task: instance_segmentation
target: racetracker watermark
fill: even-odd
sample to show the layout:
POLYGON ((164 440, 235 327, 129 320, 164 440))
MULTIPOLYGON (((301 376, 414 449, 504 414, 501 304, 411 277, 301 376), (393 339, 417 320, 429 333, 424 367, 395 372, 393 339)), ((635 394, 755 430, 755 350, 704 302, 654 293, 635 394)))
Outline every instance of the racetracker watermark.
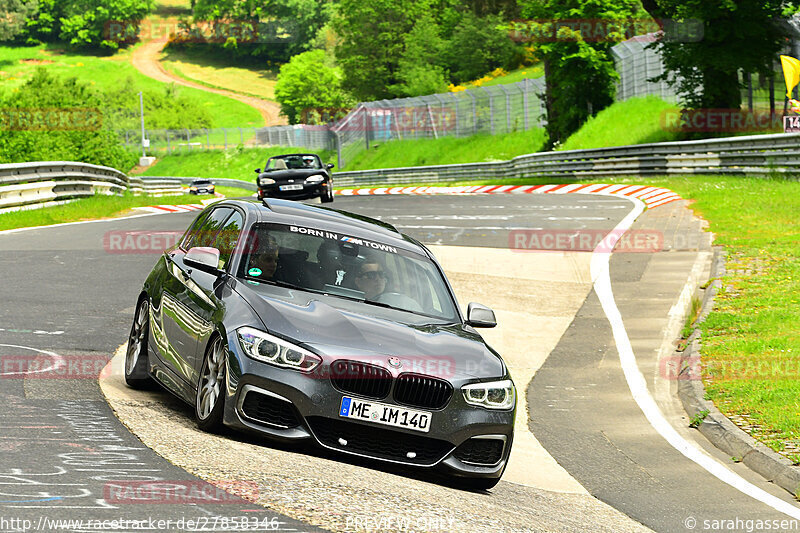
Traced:
POLYGON ((603 19, 529 19, 512 21, 509 26, 509 35, 512 40, 519 42, 574 42, 580 40, 588 42, 618 42, 629 38, 638 42, 655 42, 659 40, 674 42, 700 42, 704 36, 704 23, 698 19, 687 19, 678 21, 669 19, 632 18, 623 20, 603 19))
POLYGON ((673 132, 719 132, 723 133, 736 132, 767 131, 782 131, 783 124, 781 115, 765 112, 736 109, 688 109, 686 110, 666 110, 661 113, 660 124, 663 130, 673 132))
POLYGON ((92 354, 60 355, 37 354, 33 355, 10 355, 0 356, 0 379, 90 379, 94 380, 107 375, 110 369, 104 371, 109 360, 108 356, 92 354))
POLYGON ((102 125, 102 114, 98 108, 0 108, 0 131, 95 131, 100 129, 102 125))
POLYGON ((209 482, 197 480, 172 480, 170 481, 119 481, 109 482, 104 485, 103 498, 107 503, 114 504, 226 504, 243 504, 250 500, 255 501, 259 495, 259 488, 257 483, 249 481, 229 480, 222 480, 209 482))
POLYGON ((645 253, 654 253, 662 250, 664 246, 664 237, 662 232, 654 230, 605 230, 583 229, 562 229, 544 230, 532 229, 530 230, 513 230, 509 232, 509 247, 515 251, 551 251, 617 253, 622 252, 645 253))
POLYGON ((106 40, 122 43, 132 43, 138 40, 147 41, 166 42, 172 38, 182 43, 208 44, 213 43, 223 44, 234 39, 237 44, 251 43, 258 44, 271 44, 292 42, 296 27, 296 22, 289 20, 279 20, 264 22, 256 22, 249 20, 224 19, 205 21, 198 21, 190 24, 183 20, 174 18, 148 19, 141 21, 110 21, 105 24, 103 34, 106 40))
POLYGON ((112 230, 105 233, 103 237, 103 246, 105 251, 110 254, 159 254, 172 247, 178 243, 184 232, 167 230, 163 231, 143 230, 112 230))
POLYGON ((692 380, 701 380, 704 374, 726 381, 739 380, 769 380, 800 379, 800 362, 794 357, 771 360, 725 359, 703 359, 699 356, 668 356, 659 359, 659 375, 664 379, 677 381, 692 380))

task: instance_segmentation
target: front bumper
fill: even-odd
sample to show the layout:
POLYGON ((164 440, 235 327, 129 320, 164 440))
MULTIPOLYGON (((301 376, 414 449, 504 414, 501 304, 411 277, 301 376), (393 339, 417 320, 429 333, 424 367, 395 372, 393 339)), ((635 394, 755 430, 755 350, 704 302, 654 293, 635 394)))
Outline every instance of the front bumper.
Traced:
MULTIPOLYGON (((232 427, 253 431, 281 441, 309 440, 324 448, 347 454, 390 463, 442 470, 451 475, 475 478, 499 478, 503 472, 510 453, 513 436, 514 411, 492 411, 466 404, 460 392, 461 383, 453 382, 455 390, 447 406, 440 410, 431 410, 430 430, 426 433, 339 417, 339 408, 343 396, 358 397, 353 394, 341 392, 334 387, 330 379, 279 368, 250 359, 242 353, 235 338, 230 338, 224 423, 232 427)), ((388 397, 377 401, 398 406, 391 393, 388 397)))
POLYGON ((266 197, 295 200, 299 200, 323 196, 327 192, 328 186, 326 181, 318 184, 303 184, 302 190, 281 191, 280 186, 285 184, 278 183, 269 185, 259 186, 257 195, 260 200, 266 197))

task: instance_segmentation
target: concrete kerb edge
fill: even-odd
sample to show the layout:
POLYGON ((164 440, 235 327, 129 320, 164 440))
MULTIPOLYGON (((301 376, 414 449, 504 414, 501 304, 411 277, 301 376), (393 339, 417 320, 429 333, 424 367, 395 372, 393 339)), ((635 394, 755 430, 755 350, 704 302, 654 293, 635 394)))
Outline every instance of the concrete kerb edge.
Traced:
MULTIPOLYGON (((737 426, 716 408, 713 402, 705 399, 705 390, 702 380, 685 374, 691 370, 691 358, 700 355, 700 329, 695 327, 684 352, 675 352, 681 359, 682 374, 687 378, 678 380, 678 395, 685 410, 691 418, 701 417, 702 421, 697 428, 712 444, 733 458, 740 460, 753 471, 794 495, 800 490, 800 468, 795 467, 791 461, 756 440, 737 426), (701 416, 705 410, 707 415, 701 416)), ((721 248, 715 247, 710 284, 704 295, 698 325, 706 318, 713 308, 715 297, 721 285, 721 278, 725 273, 725 253, 721 248)))

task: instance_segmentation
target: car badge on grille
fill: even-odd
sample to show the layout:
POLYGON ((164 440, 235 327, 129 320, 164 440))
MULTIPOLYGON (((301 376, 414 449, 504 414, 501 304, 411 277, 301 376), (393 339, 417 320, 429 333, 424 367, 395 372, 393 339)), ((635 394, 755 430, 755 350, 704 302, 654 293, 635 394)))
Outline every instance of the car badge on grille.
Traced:
POLYGON ((397 357, 389 357, 388 360, 389 365, 396 368, 400 368, 402 365, 402 361, 397 357))

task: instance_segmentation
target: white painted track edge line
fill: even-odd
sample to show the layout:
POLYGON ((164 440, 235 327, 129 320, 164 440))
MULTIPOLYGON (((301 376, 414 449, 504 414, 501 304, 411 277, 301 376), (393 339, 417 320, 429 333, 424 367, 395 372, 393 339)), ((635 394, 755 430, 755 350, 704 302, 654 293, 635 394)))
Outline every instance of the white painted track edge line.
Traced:
MULTIPOLYGON (((749 482, 700 450, 678 434, 661 412, 647 387, 646 381, 637 364, 634 352, 619 310, 616 305, 610 280, 609 263, 611 252, 598 252, 599 247, 593 252, 591 260, 591 274, 594 288, 605 314, 609 321, 625 378, 633 398, 653 428, 674 448, 690 460, 726 484, 778 511, 796 519, 800 519, 800 508, 778 498, 749 482)), ((602 242, 615 243, 645 209, 644 205, 640 200, 629 197, 625 197, 633 203, 634 207, 607 236, 602 242)))

